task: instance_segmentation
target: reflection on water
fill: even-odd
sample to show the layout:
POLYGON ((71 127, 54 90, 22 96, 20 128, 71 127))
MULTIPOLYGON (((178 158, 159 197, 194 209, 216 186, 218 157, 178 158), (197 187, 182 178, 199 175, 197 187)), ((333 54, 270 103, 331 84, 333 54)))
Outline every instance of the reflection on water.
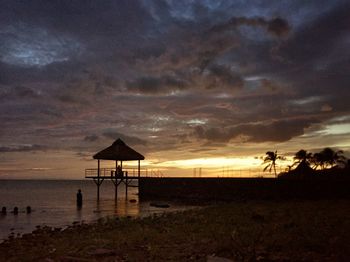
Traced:
POLYGON ((115 195, 113 183, 104 182, 101 187, 100 201, 96 201, 96 185, 91 181, 65 181, 61 180, 57 181, 32 181, 0 180, 0 208, 4 205, 7 209, 7 215, 0 215, 0 240, 6 238, 10 233, 17 234, 29 233, 35 229, 37 225, 41 226, 46 225, 52 227, 65 227, 70 225, 74 222, 91 222, 107 216, 132 216, 130 217, 145 216, 155 213, 182 210, 190 207, 175 203, 170 203, 170 208, 166 209, 151 207, 149 202, 139 202, 137 188, 133 187, 129 189, 127 198, 125 195, 125 187, 122 185, 118 187, 118 196, 117 200, 113 199, 115 195), (76 204, 76 191, 81 188, 83 195, 83 205, 79 209, 76 204), (19 209, 19 214, 15 215, 11 212, 16 205, 19 209), (26 206, 31 206, 32 210, 31 214, 26 213, 26 206))
POLYGON ((139 203, 138 200, 134 200, 137 202, 132 202, 132 203, 127 199, 123 200, 115 201, 114 210, 114 214, 117 216, 138 216, 140 211, 139 207, 139 203))
MULTIPOLYGON (((117 201, 113 200, 102 200, 96 201, 94 206, 93 207, 93 212, 96 214, 103 214, 103 216, 110 215, 121 216, 139 216, 140 212, 140 208, 139 206, 140 204, 136 195, 131 201, 126 198, 118 198, 117 201)), ((83 209, 79 210, 78 210, 81 215, 82 210, 83 209)))

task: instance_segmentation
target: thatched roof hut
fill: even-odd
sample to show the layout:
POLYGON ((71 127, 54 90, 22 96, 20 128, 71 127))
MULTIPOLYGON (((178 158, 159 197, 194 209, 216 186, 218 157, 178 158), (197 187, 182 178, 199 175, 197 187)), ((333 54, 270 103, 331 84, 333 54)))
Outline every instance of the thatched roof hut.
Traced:
POLYGON ((131 179, 138 178, 140 177, 140 161, 145 159, 145 157, 127 145, 119 138, 110 146, 102 150, 94 155, 93 158, 97 160, 97 169, 85 169, 85 177, 93 179, 97 186, 97 199, 99 199, 99 189, 104 179, 111 179, 115 186, 115 196, 117 199, 117 188, 120 183, 124 182, 126 187, 125 190, 127 195, 127 190, 131 179), (123 170, 123 161, 134 161, 138 161, 137 173, 137 177, 128 177, 128 171, 123 170), (115 161, 115 168, 101 168, 100 164, 101 160, 110 160, 115 161))
POLYGON ((104 149, 97 153, 93 156, 94 159, 109 160, 132 161, 130 160, 144 160, 144 156, 139 153, 127 145, 119 138, 112 144, 112 145, 104 149))

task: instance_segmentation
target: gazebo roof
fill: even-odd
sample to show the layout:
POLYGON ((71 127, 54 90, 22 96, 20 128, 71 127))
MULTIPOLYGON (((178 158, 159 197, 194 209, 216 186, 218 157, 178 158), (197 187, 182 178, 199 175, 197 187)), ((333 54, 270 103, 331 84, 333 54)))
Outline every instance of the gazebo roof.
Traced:
POLYGON ((144 160, 144 156, 139 153, 131 148, 127 145, 126 145, 119 137, 112 145, 104 149, 97 153, 93 156, 94 159, 111 160, 120 160, 124 161, 133 160, 144 160))

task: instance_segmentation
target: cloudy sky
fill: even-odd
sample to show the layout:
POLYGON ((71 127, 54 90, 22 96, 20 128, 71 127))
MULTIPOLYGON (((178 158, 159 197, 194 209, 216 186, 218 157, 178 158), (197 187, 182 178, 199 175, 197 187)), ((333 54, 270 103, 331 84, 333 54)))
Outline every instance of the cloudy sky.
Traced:
POLYGON ((286 1, 171 0, 65 1, 32 1, 0 0, 0 178, 60 177, 81 178, 84 168, 95 166, 92 155, 110 144, 119 137, 144 155, 150 164, 162 165, 200 163, 201 159, 214 162, 223 159, 253 159, 269 150, 276 150, 288 156, 302 148, 313 152, 327 146, 350 152, 350 6, 349 1, 334 0, 286 1))

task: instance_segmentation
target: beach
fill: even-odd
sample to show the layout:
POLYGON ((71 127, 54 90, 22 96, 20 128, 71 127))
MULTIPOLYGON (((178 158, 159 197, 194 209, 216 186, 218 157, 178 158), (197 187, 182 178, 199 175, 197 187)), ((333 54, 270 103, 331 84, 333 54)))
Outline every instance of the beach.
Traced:
POLYGON ((98 202, 96 198, 96 186, 93 181, 81 180, 0 180, 0 208, 7 207, 7 215, 0 215, 0 243, 10 235, 15 235, 15 236, 32 232, 38 226, 58 227, 65 228, 74 223, 90 223, 107 216, 124 217, 128 216, 135 217, 147 216, 154 213, 163 212, 179 211, 191 207, 185 204, 173 201, 168 201, 170 207, 165 209, 155 207, 150 205, 151 201, 139 201, 137 188, 131 187, 126 198, 124 185, 120 184, 117 201, 115 201, 114 186, 110 181, 105 181, 101 186, 101 196, 98 202), (76 194, 78 189, 82 189, 83 199, 83 204, 82 208, 77 208, 76 201, 76 194), (18 215, 13 214, 14 207, 18 207, 19 211, 18 215), (27 215, 26 210, 27 205, 31 207, 31 213, 27 215))
POLYGON ((217 259, 224 261, 347 261, 350 257, 350 217, 349 200, 335 200, 261 201, 255 200, 224 203, 212 203, 210 206, 183 211, 159 214, 141 218, 121 217, 105 217, 92 224, 78 223, 65 229, 44 227, 38 229, 31 234, 26 234, 19 238, 11 238, 0 245, 1 261, 219 261, 217 259))

